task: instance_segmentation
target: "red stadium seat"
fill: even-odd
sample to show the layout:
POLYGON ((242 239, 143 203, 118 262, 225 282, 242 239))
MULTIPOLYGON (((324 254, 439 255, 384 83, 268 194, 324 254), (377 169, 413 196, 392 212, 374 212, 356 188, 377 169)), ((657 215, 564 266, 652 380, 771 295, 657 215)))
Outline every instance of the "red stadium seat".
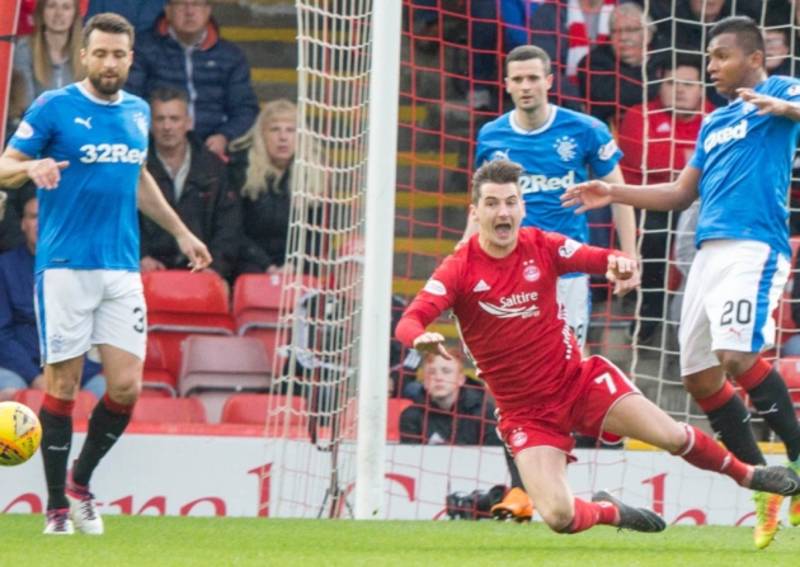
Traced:
POLYGON ((785 381, 796 408, 800 409, 800 357, 784 357, 775 362, 778 371, 785 381))
POLYGON ((234 330, 233 320, 229 312, 229 304, 226 290, 223 280, 217 275, 211 272, 194 273, 183 270, 169 270, 143 274, 144 293, 148 308, 148 332, 150 336, 159 338, 165 369, 173 376, 178 376, 180 370, 181 344, 188 335, 197 334, 232 335, 234 330))
MULTIPOLYGON (((246 274, 239 277, 234 285, 233 304, 233 312, 237 331, 237 335, 255 337, 264 345, 268 358, 272 362, 275 355, 276 339, 281 329, 278 319, 282 293, 286 302, 291 305, 294 301, 293 288, 287 288, 284 294, 283 277, 277 274, 246 274)), ((302 288, 310 289, 316 287, 317 283, 315 279, 305 275, 301 281, 302 288)))
POLYGON ((387 441, 399 442, 400 438, 400 416, 402 411, 413 404, 412 400, 404 398, 391 398, 388 400, 387 419, 387 441))
POLYGON ((149 396, 162 397, 175 397, 177 392, 177 379, 167 368, 161 344, 161 338, 157 335, 148 335, 146 357, 144 362, 142 395, 148 397, 149 396))
POLYGON ((302 438, 307 436, 307 417, 305 400, 299 396, 291 396, 272 394, 234 394, 227 399, 223 408, 221 422, 228 423, 269 426, 266 435, 293 438, 302 438))
MULTIPOLYGON (((98 400, 91 392, 84 390, 80 390, 76 398, 72 416, 74 420, 88 420, 98 400)), ((14 400, 27 406, 33 410, 37 415, 40 410, 43 400, 45 394, 43 390, 33 389, 25 389, 16 391, 14 396, 14 400)))
POLYGON ((167 398, 145 397, 139 399, 136 404, 131 419, 131 423, 206 423, 205 407, 197 398, 167 398))
POLYGON ((260 342, 256 339, 245 337, 222 337, 194 335, 188 337, 183 345, 183 356, 179 382, 179 389, 181 396, 200 396, 206 406, 209 422, 218 423, 225 399, 232 393, 245 391, 266 392, 270 385, 270 364, 260 342))

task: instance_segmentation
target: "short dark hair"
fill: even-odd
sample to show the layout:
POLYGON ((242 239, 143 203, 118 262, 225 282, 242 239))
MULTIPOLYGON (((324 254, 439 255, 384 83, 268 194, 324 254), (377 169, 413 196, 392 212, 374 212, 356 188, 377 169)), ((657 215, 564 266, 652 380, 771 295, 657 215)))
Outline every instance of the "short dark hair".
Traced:
POLYGON ((90 34, 95 30, 111 34, 125 34, 129 36, 131 48, 133 47, 135 39, 135 34, 134 29, 130 22, 122 16, 114 13, 107 12, 97 14, 89 19, 84 28, 83 35, 83 45, 85 49, 88 46, 90 34))
POLYGON ((547 52, 543 49, 534 45, 522 45, 516 47, 510 51, 506 57, 506 71, 507 73, 509 63, 534 59, 538 59, 542 61, 546 74, 550 75, 552 66, 550 57, 547 52))
POLYGON ((473 174, 472 181, 472 200, 473 204, 477 204, 480 199, 482 186, 487 183, 493 183, 502 184, 511 183, 518 184, 523 171, 522 167, 518 164, 504 159, 498 159, 486 162, 473 174))
POLYGON ((188 94, 185 90, 171 86, 159 86, 150 93, 149 101, 151 105, 156 102, 169 102, 175 100, 183 101, 188 107, 189 103, 189 98, 188 94))
POLYGON ((759 51, 766 53, 764 37, 760 28, 751 17, 743 16, 731 16, 723 19, 716 23, 711 29, 709 35, 709 41, 718 36, 727 33, 735 34, 738 46, 746 53, 749 54, 759 51))
POLYGON ((700 55, 687 53, 679 53, 674 57, 668 59, 660 68, 662 75, 669 71, 673 71, 679 67, 691 67, 696 69, 702 78, 703 66, 702 58, 700 55))

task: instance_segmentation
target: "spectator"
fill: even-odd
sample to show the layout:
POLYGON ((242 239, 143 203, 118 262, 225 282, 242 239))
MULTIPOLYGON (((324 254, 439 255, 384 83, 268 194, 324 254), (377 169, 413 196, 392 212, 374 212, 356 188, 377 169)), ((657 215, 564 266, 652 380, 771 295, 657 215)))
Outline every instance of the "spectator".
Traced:
MULTIPOLYGON (((646 104, 634 106, 624 116, 619 131, 619 145, 625 156, 621 160, 626 182, 641 185, 645 174, 649 183, 670 182, 683 169, 693 152, 704 114, 710 113, 714 108, 709 102, 704 103, 700 57, 678 56, 674 68, 667 68, 659 85, 658 97, 646 104)), ((638 339, 641 344, 650 342, 664 315, 664 292, 665 280, 666 260, 669 254, 668 228, 675 228, 671 218, 677 219, 677 214, 671 217, 668 212, 648 211, 645 218, 645 232, 641 243, 642 269, 642 301, 639 314, 641 319, 638 339)))
POLYGON ((589 113, 610 124, 617 125, 624 109, 650 100, 657 96, 658 84, 653 80, 666 56, 662 51, 651 52, 658 47, 653 42, 655 27, 637 4, 629 2, 618 5, 611 15, 610 23, 611 43, 596 46, 578 65, 578 79, 582 96, 588 99, 589 113))
POLYGON ((792 76, 792 60, 790 56, 789 38, 790 30, 786 28, 772 28, 765 30, 766 61, 765 64, 768 75, 785 75, 792 76))
MULTIPOLYGON (((150 146, 147 167, 167 200, 190 230, 207 244, 213 258, 210 268, 226 279, 232 278, 240 241, 241 211, 237 193, 228 188, 225 164, 202 144, 191 131, 192 121, 188 112, 188 97, 185 92, 169 87, 159 87, 151 93, 152 134, 153 142, 150 146)), ((188 267, 188 259, 180 250, 175 239, 152 220, 140 214, 141 240, 141 272, 188 267)))
POLYGON ((243 238, 239 258, 239 269, 240 273, 278 272, 284 264, 290 216, 292 185, 292 167, 296 146, 297 113, 295 105, 286 99, 279 99, 265 104, 249 134, 231 144, 231 160, 229 165, 230 187, 241 194, 243 238))
MULTIPOLYGON (((43 389, 44 385, 34 307, 34 258, 37 240, 38 222, 38 202, 33 192, 26 192, 23 217, 21 223, 25 239, 24 244, 0 256, 0 401, 12 399, 15 390, 29 388, 43 389)), ((100 365, 87 358, 84 362, 81 384, 83 389, 91 391, 99 400, 105 392, 105 379, 100 373, 100 365)))
POLYGON ((113 12, 123 16, 134 26, 137 35, 143 34, 151 30, 155 22, 161 13, 167 0, 138 0, 134 3, 129 0, 90 0, 85 18, 87 19, 99 13, 108 12, 113 12))
POLYGON ((577 63, 586 55, 593 44, 607 42, 609 38, 609 17, 615 4, 615 0, 570 0, 568 4, 554 1, 540 2, 533 0, 502 0, 502 18, 504 25, 504 50, 506 54, 518 46, 529 44, 542 48, 548 53, 553 64, 553 84, 549 92, 550 102, 578 111, 586 110, 577 85, 577 63))
POLYGON ((20 196, 24 193, 18 190, 6 191, 0 191, 0 253, 4 253, 21 245, 26 241, 20 228, 21 224, 21 212, 22 206, 20 196))
POLYGON ((584 0, 550 1, 542 2, 535 0, 502 0, 502 14, 505 25, 505 51, 509 52, 514 48, 520 45, 532 44, 545 50, 553 61, 556 71, 553 75, 563 75, 573 82, 577 82, 577 63, 587 55, 592 45, 607 43, 610 37, 610 17, 616 3, 615 0, 584 0))
MULTIPOLYGON (((681 50, 686 50, 701 53, 705 50, 711 27, 720 20, 731 15, 748 15, 757 22, 761 21, 762 15, 761 2, 752 0, 740 0, 731 2, 731 0, 678 0, 675 9, 675 39, 671 44, 681 50)), ((780 4, 773 0, 773 4, 780 4)))
POLYGON ((13 66, 18 73, 17 78, 23 84, 21 106, 27 108, 36 97, 46 90, 60 88, 83 78, 84 74, 80 59, 80 53, 82 46, 82 27, 78 0, 40 0, 36 6, 34 13, 34 27, 32 35, 21 38, 15 46, 13 66))
POLYGON ((136 53, 126 88, 135 94, 148 98, 154 89, 160 86, 170 86, 182 89, 189 93, 190 101, 189 110, 194 122, 194 130, 209 150, 224 159, 228 142, 241 136, 250 128, 258 112, 258 103, 250 81, 250 67, 242 51, 234 44, 220 38, 219 29, 211 15, 212 8, 207 0, 169 0, 164 8, 165 16, 157 21, 151 33, 140 36, 135 45, 136 53))
POLYGON ((425 396, 416 400, 416 404, 405 409, 400 416, 401 443, 473 445, 499 445, 500 443, 495 431, 494 402, 481 385, 468 384, 460 357, 451 350, 453 359, 449 360, 439 355, 429 354, 424 359, 422 369, 425 396))

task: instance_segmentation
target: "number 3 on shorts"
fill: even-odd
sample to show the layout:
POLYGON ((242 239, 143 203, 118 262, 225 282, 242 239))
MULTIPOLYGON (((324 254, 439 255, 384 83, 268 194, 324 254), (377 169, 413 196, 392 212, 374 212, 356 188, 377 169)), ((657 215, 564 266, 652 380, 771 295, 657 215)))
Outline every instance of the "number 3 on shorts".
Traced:
POLYGON ((136 320, 133 326, 134 331, 138 333, 144 333, 145 328, 144 325, 144 311, 142 307, 137 306, 133 310, 133 314, 136 320))
POLYGON ((613 395, 617 393, 617 388, 610 373, 606 372, 593 379, 596 384, 600 384, 604 382, 609 391, 609 393, 613 395))

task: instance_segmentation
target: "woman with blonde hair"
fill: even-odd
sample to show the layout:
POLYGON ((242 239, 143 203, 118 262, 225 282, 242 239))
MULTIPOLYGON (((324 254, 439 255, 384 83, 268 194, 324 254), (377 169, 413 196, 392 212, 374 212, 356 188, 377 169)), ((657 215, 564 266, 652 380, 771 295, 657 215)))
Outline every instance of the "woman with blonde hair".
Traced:
POLYGON ((239 273, 275 273, 284 265, 289 224, 292 186, 291 173, 296 148, 297 110, 295 104, 286 99, 278 99, 264 105, 250 131, 230 145, 230 160, 229 165, 230 187, 240 192, 242 199, 243 243, 240 249, 239 273))
POLYGON ((80 59, 80 51, 82 47, 82 24, 79 8, 79 0, 39 0, 34 13, 34 30, 32 35, 19 40, 15 48, 14 57, 14 65, 24 86, 26 107, 39 95, 46 90, 57 89, 83 78, 84 74, 80 59))

